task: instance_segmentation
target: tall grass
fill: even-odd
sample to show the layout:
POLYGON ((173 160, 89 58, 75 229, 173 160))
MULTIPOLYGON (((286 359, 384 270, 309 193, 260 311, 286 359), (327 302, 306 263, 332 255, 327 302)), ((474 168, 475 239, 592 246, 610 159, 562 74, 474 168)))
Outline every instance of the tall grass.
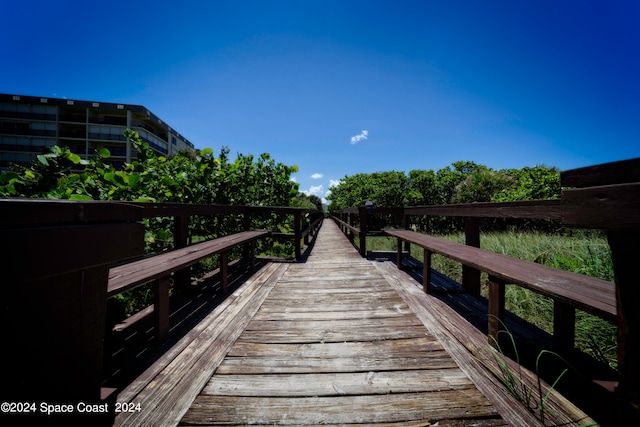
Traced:
MULTIPOLYGON (((481 234, 481 248, 490 251, 606 280, 613 281, 613 269, 609 247, 606 238, 599 232, 575 231, 564 234, 548 234, 537 232, 506 231, 481 234)), ((576 316, 576 340, 575 344, 577 348, 614 368, 617 368, 617 354, 616 326, 595 316, 578 310, 576 316)), ((506 309, 542 329, 551 333, 553 329, 553 303, 551 299, 514 285, 507 285, 506 290, 506 309)), ((459 282, 461 281, 462 271, 460 264, 445 257, 433 255, 433 268, 459 282)), ((367 248, 373 250, 396 250, 396 238, 377 237, 367 240, 367 248)), ((464 233, 436 236, 438 237, 464 244, 464 233)), ((422 259, 422 249, 415 245, 411 245, 411 255, 417 259, 422 259)), ((482 292, 486 296, 488 291, 486 274, 482 274, 482 292)))

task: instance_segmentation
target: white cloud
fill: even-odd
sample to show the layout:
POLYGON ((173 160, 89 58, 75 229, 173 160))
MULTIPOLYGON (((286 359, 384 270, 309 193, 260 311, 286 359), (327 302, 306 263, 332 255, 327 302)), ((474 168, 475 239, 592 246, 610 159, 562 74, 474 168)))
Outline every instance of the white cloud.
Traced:
POLYGON ((330 178, 329 183, 329 188, 338 186, 341 182, 340 180, 331 180, 330 178))
POLYGON ((319 197, 324 192, 324 188, 322 184, 317 186, 310 186, 308 190, 303 190, 302 192, 308 196, 313 195, 315 195, 319 197))
POLYGON ((290 181, 295 182, 297 182, 297 179, 294 177, 290 177, 290 181))
POLYGON ((367 130, 363 130, 359 135, 354 135, 356 136, 351 137, 350 143, 352 144, 356 144, 361 141, 363 140, 367 140, 368 138, 368 132, 367 130))
POLYGON ((323 174, 319 173, 315 173, 310 177, 313 179, 319 179, 323 177, 323 174))

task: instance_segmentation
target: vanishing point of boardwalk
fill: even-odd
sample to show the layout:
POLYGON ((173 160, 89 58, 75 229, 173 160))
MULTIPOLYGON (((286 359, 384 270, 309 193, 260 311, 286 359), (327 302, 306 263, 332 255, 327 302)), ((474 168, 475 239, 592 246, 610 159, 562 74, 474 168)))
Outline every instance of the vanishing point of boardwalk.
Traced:
POLYGON ((139 402, 143 410, 139 413, 119 415, 115 425, 260 425, 373 424, 422 425, 449 420, 455 425, 506 425, 505 421, 454 360, 424 322, 413 311, 399 292, 398 284, 374 261, 362 259, 332 221, 325 221, 310 256, 305 263, 275 263, 267 265, 194 329, 189 337, 153 369, 121 393, 118 399, 139 402))

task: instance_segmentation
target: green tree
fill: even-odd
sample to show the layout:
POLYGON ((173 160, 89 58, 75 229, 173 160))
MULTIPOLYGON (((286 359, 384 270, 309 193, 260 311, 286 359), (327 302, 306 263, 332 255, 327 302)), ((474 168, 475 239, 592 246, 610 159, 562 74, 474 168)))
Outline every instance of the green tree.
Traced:
POLYGON ((492 199, 492 201, 500 202, 505 201, 532 200, 538 200, 559 198, 561 194, 560 171, 556 168, 539 165, 534 167, 525 167, 521 169, 510 169, 503 171, 512 178, 513 184, 509 187, 497 192, 492 199))
POLYGON ((361 173, 350 176, 345 176, 341 181, 338 186, 331 187, 331 193, 327 197, 331 202, 330 206, 332 210, 342 209, 350 207, 363 206, 367 201, 371 201, 375 206, 394 207, 400 207, 405 205, 405 195, 407 191, 407 178, 403 172, 389 171, 390 172, 361 173))
POLYGON ((436 172, 436 179, 435 183, 437 188, 437 199, 435 204, 448 204, 452 203, 456 193, 456 188, 467 176, 489 170, 486 166, 477 164, 471 161, 456 161, 450 166, 441 169, 436 172))
POLYGON ((489 202, 494 198, 496 194, 507 191, 513 184, 513 179, 506 173, 502 171, 496 171, 489 169, 483 169, 476 172, 470 173, 455 187, 451 202, 456 203, 489 202))
POLYGON ((407 184, 407 193, 406 197, 407 205, 413 206, 420 205, 431 205, 438 204, 441 199, 439 192, 436 175, 433 170, 413 170, 409 172, 407 184))

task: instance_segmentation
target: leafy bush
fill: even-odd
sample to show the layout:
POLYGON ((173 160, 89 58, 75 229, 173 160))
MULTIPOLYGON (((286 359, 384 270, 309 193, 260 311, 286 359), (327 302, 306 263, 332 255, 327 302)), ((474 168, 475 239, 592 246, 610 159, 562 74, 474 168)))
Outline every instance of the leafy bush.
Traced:
POLYGON ((127 164, 121 169, 116 169, 108 160, 110 153, 105 149, 98 150, 90 160, 82 160, 67 148, 53 147, 50 153, 39 155, 29 167, 15 166, 13 170, 0 176, 0 197, 17 197, 98 200, 114 200, 251 205, 289 206, 293 197, 298 194, 298 184, 290 180, 290 175, 297 171, 297 167, 276 163, 266 152, 256 159, 253 155, 239 154, 233 163, 229 158, 229 149, 223 146, 218 157, 214 156, 212 149, 206 148, 198 152, 181 152, 171 157, 156 155, 135 131, 127 130, 124 135, 130 139, 138 154, 137 159, 127 164))
MULTIPOLYGON (((32 164, 26 167, 16 165, 11 170, 0 175, 0 197, 17 197, 80 200, 103 200, 268 206, 290 206, 298 191, 298 184, 290 180, 291 174, 297 171, 297 167, 275 162, 267 152, 258 156, 240 154, 232 161, 227 147, 223 147, 217 157, 209 147, 197 152, 187 151, 168 157, 158 155, 133 131, 127 130, 124 135, 130 139, 138 154, 137 159, 117 169, 109 160, 110 154, 107 149, 99 149, 89 160, 83 160, 66 147, 52 147, 48 153, 38 155, 32 164)), ((192 241, 215 237, 241 230, 244 226, 243 219, 233 216, 195 217, 190 220, 189 231, 192 241)), ((155 253, 173 247, 173 218, 149 218, 144 220, 146 228, 145 239, 147 253, 155 253)), ((141 288, 114 298, 114 302, 121 304, 128 313, 150 302, 148 289, 141 288)), ((292 230, 292 217, 282 216, 275 218, 252 218, 251 228, 274 228, 278 225, 292 230)), ((292 245, 280 244, 274 247, 278 255, 293 251, 292 245)), ((268 253, 271 248, 261 241, 258 251, 268 253)), ((193 272, 204 271, 204 268, 194 267, 193 272)))

